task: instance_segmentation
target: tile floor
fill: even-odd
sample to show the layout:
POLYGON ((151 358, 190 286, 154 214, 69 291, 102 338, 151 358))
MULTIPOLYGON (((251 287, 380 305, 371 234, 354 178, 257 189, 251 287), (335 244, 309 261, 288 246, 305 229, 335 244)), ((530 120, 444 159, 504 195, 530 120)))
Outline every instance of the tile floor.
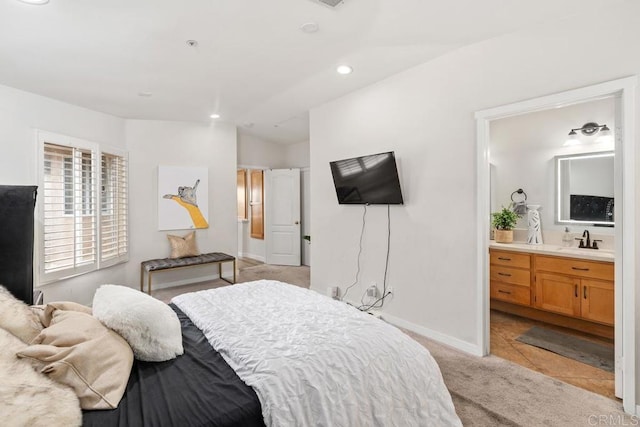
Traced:
POLYGON ((520 365, 576 386, 610 398, 614 398, 614 374, 556 354, 540 348, 516 341, 517 337, 535 325, 542 325, 546 327, 574 335, 605 345, 613 347, 613 341, 528 319, 496 311, 491 309, 490 326, 490 350, 493 355, 506 359, 520 365))

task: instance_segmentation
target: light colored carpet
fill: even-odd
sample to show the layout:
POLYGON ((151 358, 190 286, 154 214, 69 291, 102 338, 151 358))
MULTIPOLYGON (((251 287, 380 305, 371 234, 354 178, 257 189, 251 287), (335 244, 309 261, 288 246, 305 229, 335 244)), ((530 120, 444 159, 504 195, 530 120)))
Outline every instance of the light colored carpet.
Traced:
POLYGON ((632 425, 634 418, 623 413, 621 403, 560 381, 494 356, 479 358, 448 347, 406 330, 405 332, 428 349, 439 364, 446 384, 451 394, 458 414, 465 426, 589 426, 598 425, 599 416, 605 416, 609 419, 617 420, 615 425, 632 425))
MULTIPOLYGON (((404 331, 410 336, 429 350, 440 366, 445 382, 452 396, 457 413, 465 426, 489 427, 494 426, 596 426, 601 415, 608 420, 615 420, 616 425, 632 425, 634 418, 623 413, 621 403, 562 382, 494 356, 480 358, 458 351, 409 331, 404 331)), ((277 280, 309 288, 309 267, 288 267, 269 265, 259 265, 244 269, 239 273, 238 283, 262 279, 277 280)), ((182 293, 229 285, 225 281, 217 280, 212 282, 159 290, 154 292, 155 297, 167 302, 174 296, 182 293)))

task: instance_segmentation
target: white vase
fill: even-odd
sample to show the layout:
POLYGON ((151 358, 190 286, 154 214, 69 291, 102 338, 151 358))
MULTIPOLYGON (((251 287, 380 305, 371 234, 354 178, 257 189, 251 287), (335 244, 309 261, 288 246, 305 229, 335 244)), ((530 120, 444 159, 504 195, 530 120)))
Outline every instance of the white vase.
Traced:
POLYGON ((541 228, 541 224, 540 215, 538 209, 541 205, 527 205, 528 213, 528 244, 543 244, 541 228))

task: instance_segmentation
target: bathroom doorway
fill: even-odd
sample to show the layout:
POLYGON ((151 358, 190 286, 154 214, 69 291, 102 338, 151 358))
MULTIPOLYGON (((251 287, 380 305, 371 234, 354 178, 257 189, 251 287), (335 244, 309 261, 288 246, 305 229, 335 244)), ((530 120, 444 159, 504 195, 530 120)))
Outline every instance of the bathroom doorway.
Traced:
POLYGON ((557 379, 610 398, 614 398, 614 230, 614 134, 609 129, 615 127, 615 98, 611 96, 596 100, 493 120, 490 124, 489 161, 491 165, 491 212, 498 212, 505 206, 520 215, 515 226, 513 244, 490 243, 490 353, 557 379), (588 271, 576 270, 576 275, 564 274, 564 270, 573 267, 583 269, 606 268, 609 273, 591 277, 588 271), (533 244, 529 244, 528 220, 535 215, 540 219, 540 233, 531 234, 533 244), (583 277, 585 285, 598 285, 594 293, 581 286, 583 277), (580 241, 591 250, 578 250, 580 241), (580 131, 586 122, 595 127, 580 131))
MULTIPOLYGON (((489 288, 490 258, 488 249, 490 240, 490 164, 491 123, 509 117, 574 105, 611 97, 615 104, 615 152, 626 154, 615 156, 615 199, 620 201, 615 216, 614 242, 616 256, 615 269, 615 373, 616 395, 623 397, 624 410, 635 413, 635 296, 633 285, 635 281, 634 252, 635 236, 634 229, 635 207, 633 203, 635 187, 634 129, 633 123, 635 78, 627 78, 482 111, 476 114, 478 129, 478 240, 478 266, 481 273, 478 282, 479 332, 483 354, 488 354, 490 350, 490 307, 489 288)), ((565 131, 583 125, 579 123, 565 131)))

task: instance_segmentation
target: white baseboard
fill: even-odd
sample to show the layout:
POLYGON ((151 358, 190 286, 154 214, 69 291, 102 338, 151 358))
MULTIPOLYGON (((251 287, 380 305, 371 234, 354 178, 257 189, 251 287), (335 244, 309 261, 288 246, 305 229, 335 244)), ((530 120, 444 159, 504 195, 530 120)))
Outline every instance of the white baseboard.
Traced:
POLYGON ((478 346, 459 339, 410 322, 405 320, 388 314, 383 311, 377 311, 382 319, 396 326, 404 328, 428 338, 475 356, 482 357, 482 352, 480 347, 478 346))
POLYGON ((244 257, 253 259, 264 263, 265 261, 265 257, 249 253, 241 252, 243 253, 239 253, 239 257, 244 257))

